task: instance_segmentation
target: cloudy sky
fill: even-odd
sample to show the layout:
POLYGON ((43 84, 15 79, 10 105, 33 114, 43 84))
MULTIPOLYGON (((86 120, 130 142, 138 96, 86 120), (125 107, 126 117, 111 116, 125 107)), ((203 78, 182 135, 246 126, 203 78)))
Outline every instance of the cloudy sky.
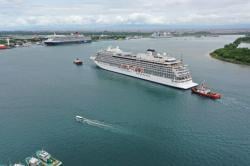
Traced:
POLYGON ((0 30, 9 29, 29 29, 42 27, 47 28, 51 27, 56 28, 68 27, 75 28, 99 27, 107 25, 122 26, 138 25, 153 26, 151 25, 157 26, 170 25, 174 26, 197 25, 205 26, 222 25, 250 25, 250 0, 0 0, 0 30))

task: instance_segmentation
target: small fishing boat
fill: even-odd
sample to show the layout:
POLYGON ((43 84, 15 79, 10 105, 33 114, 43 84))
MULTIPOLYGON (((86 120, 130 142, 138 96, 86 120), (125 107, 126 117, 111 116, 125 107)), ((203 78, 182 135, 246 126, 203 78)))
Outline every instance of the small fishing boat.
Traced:
POLYGON ((72 62, 77 65, 82 65, 84 63, 78 58, 77 58, 72 62))
POLYGON ((202 84, 195 87, 191 88, 192 92, 202 96, 208 97, 212 99, 219 99, 221 98, 221 94, 220 94, 216 92, 212 92, 208 87, 207 88, 203 82, 202 84))

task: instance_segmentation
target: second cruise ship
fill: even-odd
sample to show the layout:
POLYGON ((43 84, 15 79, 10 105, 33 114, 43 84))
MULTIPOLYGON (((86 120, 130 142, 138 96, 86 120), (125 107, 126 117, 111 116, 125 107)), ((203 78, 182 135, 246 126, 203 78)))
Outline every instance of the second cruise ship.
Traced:
POLYGON ((95 64, 101 68, 106 70, 122 74, 138 78, 165 85, 174 87, 182 89, 188 89, 198 85, 192 81, 191 75, 186 65, 183 64, 182 60, 177 60, 176 58, 168 56, 164 53, 164 54, 157 53, 154 49, 149 49, 144 53, 132 54, 134 53, 126 52, 122 51, 119 47, 114 48, 108 47, 107 49, 99 51, 95 56, 91 57, 92 60, 94 60, 95 64))
POLYGON ((44 45, 45 44, 49 46, 59 45, 66 44, 75 44, 79 43, 77 44, 84 43, 89 43, 91 42, 91 38, 89 37, 87 37, 78 33, 78 32, 74 33, 70 34, 72 35, 58 35, 54 34, 54 35, 48 37, 48 39, 44 41, 44 45))

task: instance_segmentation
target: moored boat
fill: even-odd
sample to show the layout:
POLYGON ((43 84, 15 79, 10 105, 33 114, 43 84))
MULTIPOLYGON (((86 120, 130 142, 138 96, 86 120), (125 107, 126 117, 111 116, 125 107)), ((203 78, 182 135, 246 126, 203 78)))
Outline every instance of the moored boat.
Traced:
POLYGON ((192 92, 202 96, 208 97, 212 99, 219 99, 221 98, 221 94, 217 93, 218 92, 213 92, 208 88, 203 84, 205 83, 202 83, 202 84, 195 87, 191 88, 192 92))
POLYGON ((21 163, 17 163, 12 166, 26 166, 21 163))
POLYGON ((42 166, 42 164, 40 160, 34 157, 27 157, 25 160, 27 165, 30 166, 42 166))
POLYGON ((38 150, 36 153, 36 155, 43 165, 50 166, 61 166, 62 164, 62 162, 58 160, 53 157, 47 152, 43 150, 38 150))

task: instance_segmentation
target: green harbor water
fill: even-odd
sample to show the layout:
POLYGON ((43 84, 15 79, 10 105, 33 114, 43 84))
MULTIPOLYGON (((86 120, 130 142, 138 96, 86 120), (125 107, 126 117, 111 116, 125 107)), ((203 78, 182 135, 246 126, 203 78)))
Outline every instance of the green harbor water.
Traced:
POLYGON ((209 53, 235 40, 239 36, 220 36, 203 38, 185 37, 162 39, 147 39, 116 41, 103 41, 82 45, 72 45, 51 47, 37 46, 4 50, 0 50, 0 164, 6 164, 20 161, 24 163, 25 157, 34 155, 35 151, 43 148, 49 152, 56 158, 62 161, 64 165, 106 166, 152 166, 183 165, 187 166, 214 165, 250 165, 250 67, 229 63, 210 58, 209 53), (184 63, 188 64, 195 82, 199 83, 205 80, 208 85, 223 95, 221 100, 212 100, 192 94, 190 90, 181 90, 133 78, 102 70, 96 67, 89 58, 99 50, 111 45, 118 46, 125 51, 142 52, 149 48, 167 52, 178 58, 183 58, 184 63), (91 120, 97 124, 78 123, 73 119, 77 114, 91 120), (72 62, 77 57, 84 60, 84 66, 75 66, 72 62))

